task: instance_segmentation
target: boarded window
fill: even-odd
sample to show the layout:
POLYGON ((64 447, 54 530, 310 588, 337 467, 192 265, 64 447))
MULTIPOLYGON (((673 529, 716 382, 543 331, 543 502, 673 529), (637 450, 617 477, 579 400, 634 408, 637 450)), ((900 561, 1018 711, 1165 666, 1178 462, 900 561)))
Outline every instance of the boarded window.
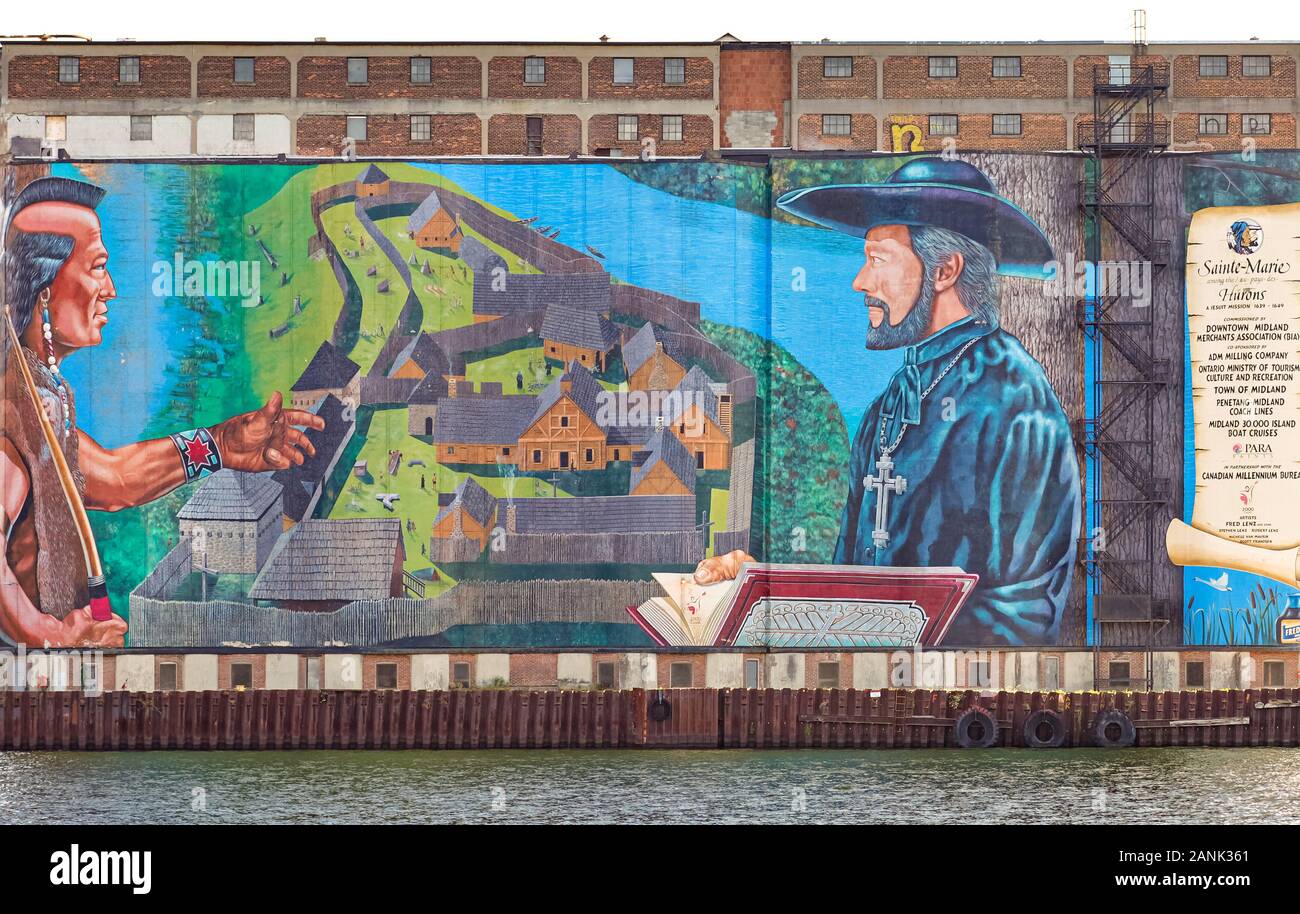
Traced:
POLYGON ((634 81, 634 58, 613 58, 613 83, 617 85, 631 85, 634 81))
POLYGON ((347 60, 347 81, 349 85, 361 85, 367 83, 368 79, 368 58, 362 57, 349 57, 347 60))
POLYGON ((252 84, 255 80, 255 59, 252 57, 236 57, 233 64, 234 70, 233 75, 233 79, 236 84, 252 84))
POLYGON ((396 689, 398 686, 398 671, 396 662, 381 662, 376 664, 376 689, 396 689))
POLYGON ((596 664, 596 679, 595 684, 597 688, 604 689, 617 689, 616 663, 603 661, 596 664))
POLYGON ((152 141, 152 132, 153 118, 149 115, 130 115, 130 139, 133 141, 152 141))
POLYGON ((1128 688, 1131 683, 1131 667, 1129 662, 1125 661, 1113 661, 1109 663, 1108 674, 1108 686, 1112 688, 1128 688))
POLYGON ((176 662, 164 662, 159 664, 158 685, 159 690, 164 691, 175 691, 178 687, 178 670, 176 662))
POLYGON ((1044 690, 1054 691, 1060 689, 1060 657, 1048 657, 1044 659, 1043 670, 1043 680, 1041 684, 1044 690))
POLYGON ((1185 664, 1184 681, 1185 686, 1189 688, 1203 688, 1205 685, 1205 665, 1203 661, 1190 661, 1185 664))
POLYGON ((322 662, 320 657, 308 657, 306 661, 306 688, 310 690, 320 689, 322 684, 321 672, 322 662))
POLYGON ((252 114, 233 114, 232 139, 238 141, 253 141, 255 138, 255 116, 252 114))
POLYGON ((829 689, 838 688, 840 683, 840 663, 837 661, 823 661, 818 663, 818 688, 825 688, 829 689))
POLYGON ((1263 665, 1263 670, 1264 674, 1263 685, 1267 687, 1281 687, 1285 686, 1285 665, 1283 661, 1265 661, 1263 665))
POLYGON ((760 662, 757 660, 745 660, 744 667, 744 687, 748 689, 760 688, 760 662))
POLYGON ((694 686, 693 677, 694 665, 689 662, 671 662, 670 667, 669 687, 674 688, 689 688, 694 686))
POLYGON ((469 662, 455 662, 452 668, 452 686, 458 688, 468 688, 471 684, 471 671, 469 662))
POLYGON ((346 136, 357 141, 365 141, 367 138, 367 119, 365 115, 355 116, 346 117, 346 136))

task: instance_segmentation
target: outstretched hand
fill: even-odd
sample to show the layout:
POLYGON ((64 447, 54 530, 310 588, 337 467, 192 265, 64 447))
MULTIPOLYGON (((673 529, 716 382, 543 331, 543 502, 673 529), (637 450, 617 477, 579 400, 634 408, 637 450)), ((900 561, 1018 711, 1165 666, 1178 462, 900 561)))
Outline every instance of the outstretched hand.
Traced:
POLYGON ((223 467, 248 472, 285 469, 294 465, 302 465, 307 456, 315 456, 315 448, 300 427, 321 430, 325 427, 324 419, 305 410, 283 409, 283 396, 277 390, 261 409, 235 416, 221 423, 212 430, 220 452, 223 467))

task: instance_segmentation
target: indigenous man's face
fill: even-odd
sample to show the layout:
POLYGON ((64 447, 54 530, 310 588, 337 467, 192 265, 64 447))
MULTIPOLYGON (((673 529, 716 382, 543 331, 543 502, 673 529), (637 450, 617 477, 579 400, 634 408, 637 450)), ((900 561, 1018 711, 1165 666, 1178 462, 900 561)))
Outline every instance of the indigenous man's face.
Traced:
POLYGON ((888 225, 873 227, 866 235, 864 245, 864 263, 853 282, 852 289, 864 294, 871 328, 867 337, 867 347, 871 349, 887 349, 910 345, 924 338, 928 331, 933 291, 921 259, 912 249, 910 231, 906 226, 888 225))
MULTIPOLYGON (((74 244, 73 251, 50 285, 49 310, 54 341, 58 347, 69 350, 98 345, 102 340, 102 330, 108 319, 107 302, 117 297, 115 287, 107 269, 108 253, 103 243, 101 225, 93 210, 70 203, 51 201, 28 206, 15 217, 14 229, 30 232, 51 232, 72 237, 74 244)), ((39 312, 33 315, 33 321, 40 321, 39 312)))

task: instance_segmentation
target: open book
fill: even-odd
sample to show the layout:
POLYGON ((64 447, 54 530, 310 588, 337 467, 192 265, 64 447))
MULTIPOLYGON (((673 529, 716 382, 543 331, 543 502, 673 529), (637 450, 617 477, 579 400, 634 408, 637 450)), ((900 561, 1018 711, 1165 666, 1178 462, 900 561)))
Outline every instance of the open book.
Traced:
POLYGON ((746 563, 734 580, 708 585, 695 584, 691 574, 653 574, 665 593, 627 611, 660 646, 758 646, 792 648, 849 648, 931 646, 939 643, 979 578, 956 567, 904 567, 746 563))

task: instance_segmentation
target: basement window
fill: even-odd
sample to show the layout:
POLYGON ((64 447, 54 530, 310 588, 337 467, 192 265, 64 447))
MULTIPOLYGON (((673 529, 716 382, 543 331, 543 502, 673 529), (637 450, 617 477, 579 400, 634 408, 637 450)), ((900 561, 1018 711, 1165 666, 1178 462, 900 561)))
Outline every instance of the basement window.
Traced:
POLYGON ((233 114, 232 136, 233 140, 240 141, 253 141, 255 138, 255 116, 252 114, 233 114))
POLYGON ((1285 687, 1285 665, 1283 661, 1265 661, 1263 664, 1263 673, 1264 671, 1263 684, 1266 687, 1285 687))
POLYGON ((130 140, 135 141, 152 141, 152 116, 148 115, 130 115, 130 140))
POLYGON ((469 688, 471 685, 471 670, 469 662, 455 662, 452 668, 452 686, 455 688, 469 688))
POLYGON ((1189 688, 1203 688, 1205 685, 1205 665, 1203 661, 1190 661, 1185 664, 1184 675, 1184 685, 1189 688))
POLYGON ((760 687, 760 663, 758 660, 750 659, 744 662, 744 688, 751 689, 755 689, 760 687))
POLYGON ((595 684, 597 688, 602 689, 611 690, 617 688, 616 664, 613 662, 598 662, 596 665, 596 671, 595 684))
POLYGON ((1129 688, 1131 684, 1131 666, 1129 662, 1125 661, 1113 661, 1109 663, 1108 672, 1108 686, 1111 688, 1129 688))
POLYGON ((398 675, 397 664, 394 662, 382 662, 376 664, 376 688, 389 690, 398 688, 398 675))
POLYGON ((177 664, 174 662, 164 662, 159 664, 158 683, 158 689, 161 691, 176 691, 178 687, 178 675, 177 664))
POLYGON ((670 665, 669 688, 693 688, 693 677, 694 665, 690 662, 672 662, 670 665))
POLYGON ((240 688, 249 689, 253 688, 253 664, 244 662, 231 663, 230 670, 230 685, 232 689, 236 689, 240 688))
POLYGON ((826 661, 818 663, 818 688, 829 689, 834 689, 839 687, 840 679, 840 663, 837 661, 826 661))

